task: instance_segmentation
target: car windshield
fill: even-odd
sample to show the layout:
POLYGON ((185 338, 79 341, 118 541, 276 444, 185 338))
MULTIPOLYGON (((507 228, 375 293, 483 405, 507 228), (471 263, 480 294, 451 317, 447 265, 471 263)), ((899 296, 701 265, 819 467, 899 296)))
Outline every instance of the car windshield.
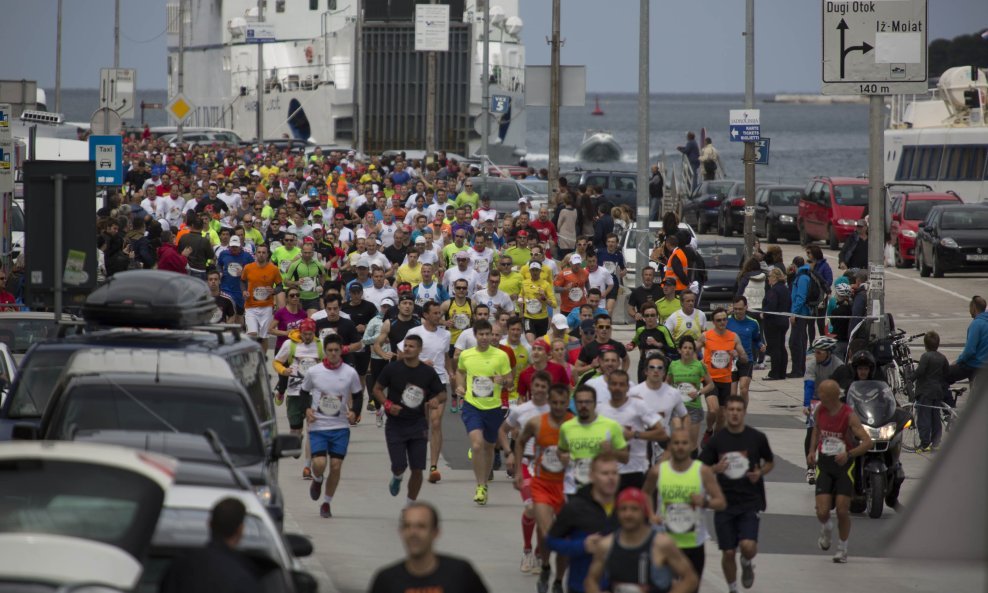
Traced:
POLYGON ((61 373, 73 351, 63 349, 42 351, 38 349, 20 367, 13 392, 10 396, 11 400, 8 414, 9 418, 35 418, 40 417, 51 396, 52 392, 61 373))
POLYGON ((0 341, 6 343, 11 354, 25 354, 30 346, 37 342, 57 337, 58 327, 53 319, 30 319, 14 315, 8 316, 0 314, 0 341))
MULTIPOLYGON (((205 545, 209 539, 208 531, 210 511, 206 510, 182 508, 164 508, 161 513, 152 540, 152 546, 156 548, 198 548, 205 545)), ((260 518, 248 514, 244 520, 243 536, 237 547, 242 550, 262 551, 275 558, 278 545, 273 535, 260 518)))
POLYGON ((526 196, 544 195, 548 195, 548 182, 544 180, 523 180, 518 182, 526 196))
POLYGON ((802 191, 795 189, 791 190, 771 190, 769 194, 769 205, 774 206, 797 206, 801 196, 802 191))
POLYGON ((473 178, 474 191, 482 196, 486 195, 490 196, 493 205, 499 210, 506 208, 516 209, 518 199, 522 196, 522 192, 516 183, 509 180, 501 180, 495 181, 492 177, 485 180, 482 178, 473 178))
POLYGON ((707 268, 739 268, 743 258, 743 244, 733 245, 715 244, 713 245, 702 245, 698 247, 697 251, 704 261, 707 268))
POLYGON ((727 181, 723 181, 719 182, 705 182, 701 187, 699 195, 703 196, 710 195, 715 195, 722 196, 727 194, 735 184, 735 182, 727 181))
POLYGON ((136 558, 140 558, 163 501, 164 493, 158 484, 141 474, 101 464, 33 458, 0 460, 0 533, 37 533, 72 537, 101 542, 123 549, 136 558))
POLYGON ((179 389, 167 384, 119 384, 105 376, 103 381, 71 387, 62 397, 46 432, 46 437, 57 440, 70 440, 80 432, 104 430, 155 431, 170 430, 170 426, 183 433, 202 434, 211 429, 215 431, 237 465, 245 465, 256 462, 264 456, 258 427, 243 398, 235 390, 179 389))
POLYGON ((24 214, 20 206, 15 202, 13 202, 11 229, 14 232, 23 232, 25 228, 25 223, 24 214))
POLYGON ((942 215, 940 225, 942 230, 988 230, 988 208, 970 209, 966 208, 962 209, 951 208, 953 209, 945 209, 942 215))
POLYGON ((833 186, 836 203, 843 206, 862 206, 867 205, 868 201, 869 186, 866 184, 856 184, 852 185, 835 185, 833 186))
POLYGON ((903 216, 906 220, 924 220, 933 206, 943 204, 948 202, 941 200, 908 200, 905 205, 903 216))

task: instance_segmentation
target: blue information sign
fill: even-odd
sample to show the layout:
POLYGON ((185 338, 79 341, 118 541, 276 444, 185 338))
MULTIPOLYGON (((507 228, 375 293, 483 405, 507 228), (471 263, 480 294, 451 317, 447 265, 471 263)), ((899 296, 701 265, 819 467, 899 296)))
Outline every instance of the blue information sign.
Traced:
POLYGON ((118 135, 107 135, 103 136, 89 136, 89 154, 90 160, 95 162, 96 176, 96 185, 109 186, 119 186, 123 184, 123 154, 122 137, 118 135))

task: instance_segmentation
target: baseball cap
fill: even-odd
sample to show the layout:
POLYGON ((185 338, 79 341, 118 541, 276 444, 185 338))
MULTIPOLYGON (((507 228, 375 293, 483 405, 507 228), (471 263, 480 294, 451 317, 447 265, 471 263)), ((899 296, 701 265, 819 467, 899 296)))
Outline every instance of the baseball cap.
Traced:
POLYGON ((312 226, 313 231, 318 230, 323 230, 324 228, 322 224, 320 223, 314 223, 312 226))
POLYGON ((417 245, 423 244, 427 243, 425 237, 420 235, 416 238, 414 243, 417 245))
POLYGON ((302 243, 305 244, 313 244, 315 243, 314 238, 306 236, 308 237, 304 237, 302 243))
POLYGON ((411 291, 400 293, 398 301, 400 304, 401 302, 410 301, 414 302, 414 296, 413 298, 411 291))
POLYGON ((360 267, 369 268, 370 266, 370 259, 365 257, 359 257, 356 263, 356 267, 360 267))
POLYGON ((235 235, 230 238, 229 243, 229 247, 241 247, 242 243, 240 237, 236 235, 235 235))
POLYGON ((469 259, 470 257, 468 252, 466 251, 460 251, 456 253, 455 258, 458 259, 469 259))
POLYGON ((358 239, 361 238, 367 238, 367 233, 365 229, 360 227, 357 231, 356 236, 358 239))
POLYGON ((351 293, 355 291, 360 292, 362 293, 364 289, 363 285, 358 282, 354 282, 349 286, 349 290, 351 293))
POLYGON ((525 197, 523 196, 518 199, 518 203, 529 203, 529 200, 525 197))
POLYGON ((339 212, 334 215, 335 220, 336 219, 345 220, 345 217, 343 213, 341 212, 339 212))
POLYGON ((567 320, 565 316, 557 313, 552 318, 552 326, 559 330, 565 330, 569 328, 567 320))
POLYGON ((300 322, 299 326, 299 330, 304 332, 305 331, 316 331, 316 322, 310 318, 306 318, 300 322))
POLYGON ((390 297, 386 297, 382 299, 381 304, 382 307, 386 305, 390 306, 394 306, 395 304, 394 300, 390 297))
POLYGON ((529 268, 532 269, 542 269, 542 266, 539 262, 533 261, 529 263, 529 268))
POLYGON ((676 279, 673 277, 667 277, 663 280, 663 284, 673 286, 677 285, 676 284, 676 279))
POLYGON ((579 265, 583 263, 583 261, 582 257, 578 254, 575 254, 571 255, 570 260, 569 260, 571 265, 579 265))
POLYGON ((518 237, 526 237, 528 236, 528 232, 524 230, 519 230, 516 235, 518 237))
POLYGON ((595 329, 594 320, 590 319, 582 321, 580 325, 580 329, 582 333, 587 334, 595 334, 595 329))

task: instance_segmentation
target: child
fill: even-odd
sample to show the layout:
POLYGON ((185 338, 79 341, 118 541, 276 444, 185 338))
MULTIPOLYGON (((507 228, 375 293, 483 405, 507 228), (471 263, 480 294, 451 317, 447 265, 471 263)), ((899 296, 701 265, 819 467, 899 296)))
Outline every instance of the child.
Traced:
POLYGON ((948 387, 947 378, 949 363, 945 356, 937 351, 941 340, 935 331, 929 331, 924 337, 925 352, 921 357, 915 375, 915 394, 917 409, 917 422, 921 441, 917 452, 928 452, 939 447, 942 429, 940 410, 948 387))

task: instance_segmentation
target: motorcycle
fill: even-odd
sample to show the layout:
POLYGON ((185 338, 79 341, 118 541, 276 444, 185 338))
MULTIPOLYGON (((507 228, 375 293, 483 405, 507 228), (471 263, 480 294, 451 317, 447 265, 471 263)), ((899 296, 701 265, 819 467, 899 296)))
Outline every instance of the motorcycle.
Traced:
POLYGON ((865 430, 873 441, 872 448, 860 458, 854 469, 854 494, 851 501, 851 511, 855 513, 867 512, 870 518, 881 518, 885 503, 892 508, 897 507, 899 494, 905 475, 899 459, 904 430, 912 423, 911 414, 898 406, 891 388, 884 381, 855 381, 849 386, 845 400, 859 417, 865 430))

